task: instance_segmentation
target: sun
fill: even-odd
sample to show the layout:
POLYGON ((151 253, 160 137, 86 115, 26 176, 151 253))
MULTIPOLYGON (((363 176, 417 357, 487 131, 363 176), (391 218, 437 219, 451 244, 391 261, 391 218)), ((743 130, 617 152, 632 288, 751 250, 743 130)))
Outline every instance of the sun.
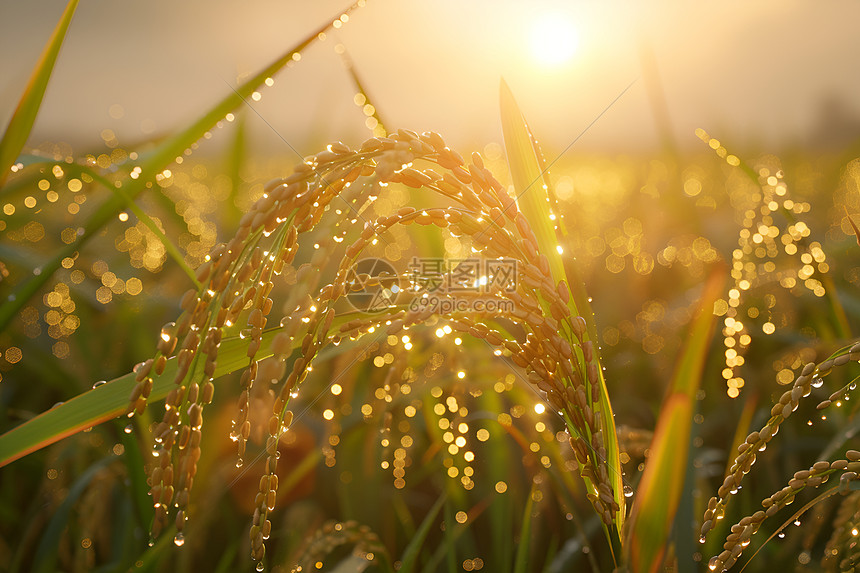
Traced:
POLYGON ((530 44, 532 55, 541 65, 554 67, 566 63, 575 55, 578 47, 578 32, 568 17, 559 13, 543 13, 532 23, 530 44))

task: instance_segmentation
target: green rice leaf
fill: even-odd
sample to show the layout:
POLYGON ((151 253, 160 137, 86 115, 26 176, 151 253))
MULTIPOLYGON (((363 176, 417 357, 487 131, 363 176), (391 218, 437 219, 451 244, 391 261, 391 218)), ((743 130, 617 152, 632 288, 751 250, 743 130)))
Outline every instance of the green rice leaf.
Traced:
POLYGON ((70 0, 39 59, 0 143, 0 188, 4 184, 12 166, 23 148, 30 134, 43 98, 57 58, 79 0, 70 0))
MULTIPOLYGON (((571 289, 570 310, 573 315, 584 317, 588 326, 585 338, 594 342, 600 388, 599 410, 605 435, 606 461, 615 499, 621 509, 614 517, 618 532, 623 528, 626 506, 623 491, 622 469, 613 413, 609 399, 598 349, 598 342, 595 325, 588 298, 571 253, 567 253, 563 260, 562 254, 567 243, 567 233, 557 208, 552 207, 557 203, 546 168, 542 166, 542 158, 526 121, 506 83, 501 81, 501 117, 507 155, 516 194, 518 207, 528 220, 537 239, 540 252, 547 257, 554 282, 566 280, 571 289)), ((593 484, 588 483, 589 489, 593 489, 593 484)))
POLYGON ((370 105, 373 111, 369 117, 376 119, 377 125, 370 131, 376 136, 386 136, 388 132, 382 119, 379 113, 379 108, 373 102, 368 95, 355 69, 354 63, 345 50, 341 54, 347 72, 350 76, 352 80, 357 93, 364 99, 364 106, 370 105))
POLYGON ((679 356, 670 386, 662 407, 650 449, 651 453, 638 489, 631 514, 628 543, 631 571, 635 573, 651 573, 661 570, 675 516, 683 490, 689 452, 691 427, 696 398, 715 323, 715 317, 712 311, 714 301, 721 295, 725 281, 725 269, 720 268, 712 273, 705 285, 699 304, 699 313, 692 324, 684 348, 679 356))
MULTIPOLYGON (((134 373, 129 373, 70 399, 0 435, 0 468, 24 456, 83 430, 120 416, 127 411, 130 396, 136 383, 134 373)), ((247 366, 248 360, 246 353, 248 342, 237 336, 224 339, 219 350, 219 359, 214 375, 216 379, 247 366)), ((150 397, 151 402, 163 399, 174 386, 173 380, 176 370, 176 357, 169 359, 162 375, 154 378, 153 388, 150 397)), ((276 328, 264 333, 260 350, 257 355, 260 360, 271 355, 270 346, 272 339, 282 329, 276 328)), ((339 327, 351 318, 343 315, 334 319, 333 328, 339 327)), ((297 340, 293 344, 298 347, 301 341, 297 340)))
POLYGON ((446 496, 441 496, 430 510, 417 531, 410 541, 404 552, 401 562, 400 572, 405 573, 412 573, 415 569, 420 551, 428 535, 431 528, 446 500, 446 496))
POLYGON ((112 458, 103 458, 90 466, 75 482, 69 490, 64 499, 52 517, 40 541, 36 554, 36 559, 33 570, 39 573, 55 571, 58 548, 61 544, 60 540, 70 518, 73 507, 95 476, 112 462, 112 458))
POLYGON ((523 514, 522 523, 514 566, 514 573, 524 573, 528 570, 529 552, 531 537, 532 511, 534 502, 533 497, 536 490, 536 484, 533 483, 529 493, 528 498, 523 514))

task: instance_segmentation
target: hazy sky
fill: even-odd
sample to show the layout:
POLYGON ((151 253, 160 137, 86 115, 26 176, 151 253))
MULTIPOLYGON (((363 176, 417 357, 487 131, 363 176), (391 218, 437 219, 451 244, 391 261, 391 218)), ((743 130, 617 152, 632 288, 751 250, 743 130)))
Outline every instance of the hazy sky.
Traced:
MULTIPOLYGON (((248 125, 256 150, 289 151, 280 136, 306 154, 323 142, 341 139, 353 145, 368 135, 361 110, 353 104, 354 89, 334 46, 345 45, 374 103, 391 127, 439 131, 453 146, 472 147, 502 139, 498 113, 498 80, 505 76, 538 137, 550 147, 561 148, 571 143, 625 88, 634 83, 576 143, 574 150, 656 149, 660 140, 656 118, 665 110, 665 125, 678 145, 695 148, 694 128, 701 127, 737 149, 776 151, 790 145, 813 145, 830 138, 838 143, 860 137, 860 64, 859 3, 851 1, 821 2, 519 2, 479 0, 369 0, 343 28, 309 49, 296 67, 280 72, 255 107, 271 126, 249 113, 248 125), (556 50, 570 55, 563 62, 547 63, 534 45, 540 40, 574 40, 556 50)), ((125 144, 184 126, 228 92, 237 79, 258 70, 347 5, 347 1, 83 0, 72 22, 30 144, 48 140, 72 141, 78 150, 100 143, 101 130, 111 128, 125 144)), ((0 0, 0 124, 5 126, 38 55, 66 4, 61 0, 0 0)))

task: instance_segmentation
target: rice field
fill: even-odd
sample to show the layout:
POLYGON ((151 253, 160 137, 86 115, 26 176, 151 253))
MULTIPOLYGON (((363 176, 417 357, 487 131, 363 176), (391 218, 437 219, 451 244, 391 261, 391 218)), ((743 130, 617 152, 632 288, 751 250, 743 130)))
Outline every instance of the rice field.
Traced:
POLYGON ((855 434, 860 268, 860 148, 745 155, 715 133, 696 129, 697 151, 613 154, 541 147, 517 98, 523 87, 501 82, 497 102, 501 139, 458 150, 439 133, 390 127, 353 67, 346 70, 366 132, 320 145, 312 155, 251 153, 245 139, 251 101, 299 61, 304 50, 347 23, 362 1, 297 43, 165 137, 128 145, 106 130, 97 149, 77 149, 58 141, 30 147, 31 130, 78 2, 69 2, 0 141, 0 465, 0 558, 11 571, 443 571, 543 572, 584 571, 854 571, 860 522, 860 449, 855 434), (197 151, 210 138, 221 142, 218 152, 197 151))

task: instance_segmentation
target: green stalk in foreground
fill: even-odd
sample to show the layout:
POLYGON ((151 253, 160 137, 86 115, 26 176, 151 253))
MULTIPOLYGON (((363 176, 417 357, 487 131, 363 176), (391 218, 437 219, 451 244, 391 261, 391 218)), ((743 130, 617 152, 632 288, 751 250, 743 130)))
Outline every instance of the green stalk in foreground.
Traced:
POLYGON ((541 255, 546 257, 554 283, 565 283, 564 289, 570 292, 568 308, 572 316, 584 318, 585 328, 582 334, 582 347, 575 344, 576 338, 571 331, 562 332, 576 351, 575 357, 586 371, 586 363, 593 363, 596 369, 593 387, 586 393, 594 402, 590 406, 595 416, 601 418, 600 430, 595 426, 579 426, 568 419, 568 427, 573 437, 580 437, 589 447, 597 434, 601 434, 606 456, 601 456, 599 448, 592 447, 589 458, 592 466, 582 474, 592 494, 597 495, 598 489, 593 477, 605 472, 611 491, 611 496, 619 509, 612 516, 613 531, 609 532, 609 524, 604 521, 611 543, 616 546, 620 541, 620 531, 624 528, 625 512, 624 485, 614 418, 599 356, 593 318, 580 278, 566 269, 576 267, 572 260, 565 261, 562 256, 572 259, 572 253, 564 253, 567 233, 559 213, 553 212, 551 200, 551 183, 545 169, 541 167, 541 157, 525 120, 507 84, 501 81, 501 107, 502 123, 511 173, 517 195, 517 204, 534 231, 541 255), (588 361, 586 353, 594 356, 588 361))
POLYGON ((78 0, 70 0, 40 57, 0 143, 0 189, 4 184, 11 168, 24 146, 33 126, 57 58, 78 3, 78 0))
MULTIPOLYGON (((134 372, 130 372, 62 403, 0 435, 0 468, 26 455, 74 434, 122 415, 128 411, 130 396, 136 384, 134 372)), ((237 336, 223 340, 218 364, 214 374, 215 379, 248 366, 246 352, 249 342, 237 336)), ((177 367, 175 357, 168 360, 164 372, 155 378, 150 400, 162 400, 174 386, 173 381, 177 367)), ((259 355, 261 359, 271 355, 271 340, 283 329, 277 328, 264 333, 259 355)), ((341 317, 332 322, 335 327, 345 323, 348 319, 341 317)), ((294 348, 300 346, 301 340, 294 342, 294 348)))
POLYGON ((726 270, 721 268, 714 271, 706 283, 698 306, 699 312, 691 326, 685 347, 679 356, 675 371, 660 413, 650 449, 651 453, 638 489, 631 514, 628 537, 629 567, 635 573, 654 573, 661 570, 675 517, 685 485, 685 478, 696 398, 716 321, 712 310, 714 302, 720 297, 725 282, 726 270))

